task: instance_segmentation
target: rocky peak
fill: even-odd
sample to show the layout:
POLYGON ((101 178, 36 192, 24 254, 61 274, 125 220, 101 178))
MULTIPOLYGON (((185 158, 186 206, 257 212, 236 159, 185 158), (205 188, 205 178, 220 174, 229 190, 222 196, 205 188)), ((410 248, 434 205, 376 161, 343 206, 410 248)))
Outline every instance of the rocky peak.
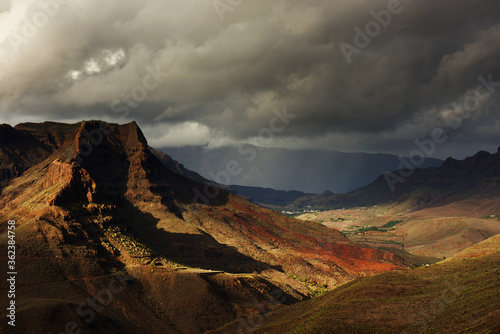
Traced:
POLYGON ((80 202, 87 203, 92 203, 95 201, 97 193, 97 185, 87 172, 82 168, 75 164, 64 163, 59 160, 55 160, 49 165, 48 170, 43 181, 41 190, 47 191, 50 195, 47 201, 47 205, 60 205, 66 203, 76 203, 80 202))
POLYGON ((332 196, 335 194, 331 192, 332 191, 326 190, 324 192, 319 195, 320 196, 325 197, 332 196))
POLYGON ((471 159, 475 160, 476 161, 482 161, 486 160, 492 156, 489 152, 481 150, 482 151, 477 152, 471 159))
POLYGON ((91 203, 95 201, 97 193, 97 185, 87 172, 81 167, 73 163, 71 164, 62 162, 59 160, 54 160, 49 166, 42 185, 42 189, 49 192, 51 195, 47 201, 47 205, 60 205, 66 203, 78 202, 91 203))
POLYGON ((2 143, 12 141, 10 140, 14 140, 16 135, 17 135, 15 129, 13 128, 8 124, 0 124, 0 140, 2 143))

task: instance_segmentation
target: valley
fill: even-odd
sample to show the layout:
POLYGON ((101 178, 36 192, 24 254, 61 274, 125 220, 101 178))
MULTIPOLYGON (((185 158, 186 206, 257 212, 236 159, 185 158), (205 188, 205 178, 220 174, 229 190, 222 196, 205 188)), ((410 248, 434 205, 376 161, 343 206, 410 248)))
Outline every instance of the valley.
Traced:
MULTIPOLYGON (((318 201, 314 195, 265 189, 266 196, 274 201, 284 196, 295 203, 284 208, 308 211, 297 217, 291 217, 248 201, 207 180, 161 152, 151 148, 136 122, 120 125, 94 121, 85 121, 77 124, 47 123, 24 123, 13 128, 5 125, 0 128, 1 147, 0 220, 16 220, 16 263, 18 274, 16 284, 17 326, 12 333, 59 332, 71 329, 85 333, 326 333, 334 332, 373 333, 436 328, 440 330, 446 321, 470 313, 476 318, 458 322, 457 328, 494 329, 497 302, 489 300, 497 293, 498 237, 500 230, 500 202, 496 196, 496 154, 453 163, 455 173, 446 173, 450 163, 418 172, 403 185, 410 189, 419 183, 419 191, 408 197, 405 191, 379 198, 374 195, 384 193, 378 181, 347 194, 322 193, 331 210, 309 205, 304 208, 297 204, 318 201), (469 181, 480 187, 483 195, 478 197, 477 191, 463 192, 459 183, 449 183, 442 176, 439 200, 432 196, 436 188, 426 187, 426 174, 445 174, 452 178, 458 173, 469 173, 469 181), (424 308, 437 299, 442 310, 416 321, 407 305, 424 308), (449 295, 450 284, 467 287, 472 294, 449 295), (490 172, 474 174, 478 164, 486 161, 490 172), (86 156, 81 149, 87 145, 93 148, 86 156), (370 200, 377 203, 360 206, 370 200), (207 194, 202 201, 199 194, 207 194)), ((8 245, 7 223, 0 225, 0 247, 8 245)), ((5 282, 0 284, 0 293, 8 292, 5 282)), ((261 189, 249 189, 261 196, 261 189)))
MULTIPOLYGON (((15 127, 3 126, 0 135, 7 133, 18 138, 15 142, 4 140, 2 146, 1 221, 16 220, 16 249, 18 268, 16 333, 63 331, 67 327, 93 333, 203 333, 255 312, 255 300, 282 306, 305 300, 360 277, 411 267, 403 258, 390 252, 353 242, 336 230, 314 222, 303 222, 251 203, 222 189, 204 202, 195 200, 197 195, 213 185, 197 174, 187 170, 167 156, 151 149, 136 122, 121 125, 90 121, 75 124, 45 123, 40 124, 26 123, 15 127), (128 278, 125 287, 118 294, 114 280, 128 278), (91 154, 82 154, 84 145, 92 147, 91 154), (88 308, 89 299, 94 306, 88 308)), ((0 224, 0 247, 7 245, 7 223, 0 224)), ((0 291, 8 289, 5 282, 0 284, 0 291)))
MULTIPOLYGON (((386 273, 356 280, 317 298, 264 314, 254 332, 263 334, 292 333, 456 333, 500 333, 500 302, 498 298, 500 291, 500 240, 498 235, 475 245, 467 248, 442 262, 409 270, 386 273)), ((212 334, 220 334, 231 328, 235 328, 236 324, 228 324, 220 330, 208 332, 212 334)))
POLYGON ((318 222, 326 226, 340 230, 347 237, 355 242, 367 244, 374 247, 391 251, 407 258, 408 254, 404 254, 403 249, 411 254, 414 259, 409 262, 420 265, 427 263, 432 263, 453 255, 462 250, 500 233, 500 220, 497 212, 500 212, 499 200, 468 200, 446 206, 409 212, 398 206, 379 206, 308 213, 296 216, 299 219, 318 222))
POLYGON ((181 1, 177 0, 35 0, 0 0, 0 334, 500 334, 500 1, 444 0, 250 0, 181 1))

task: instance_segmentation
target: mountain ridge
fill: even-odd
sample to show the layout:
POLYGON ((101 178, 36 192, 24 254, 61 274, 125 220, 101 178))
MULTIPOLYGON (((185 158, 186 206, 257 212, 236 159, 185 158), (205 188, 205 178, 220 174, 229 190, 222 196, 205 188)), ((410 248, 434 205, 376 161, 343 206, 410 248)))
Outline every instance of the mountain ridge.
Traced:
MULTIPOLYGON (((244 145, 236 147, 225 147, 209 149, 204 146, 197 146, 178 148, 161 148, 160 150, 167 153, 190 169, 195 171, 204 177, 219 183, 251 187, 257 187, 288 191, 301 191, 307 193, 321 193, 327 190, 337 193, 345 193, 366 185, 376 179, 381 174, 396 169, 402 162, 401 158, 395 155, 378 153, 346 153, 338 151, 316 150, 298 150, 258 147, 250 145, 244 145), (237 173, 229 174, 229 181, 227 175, 221 176, 227 169, 227 163, 236 162, 240 168, 237 173)), ((439 166, 443 161, 436 159, 425 159, 421 167, 439 166)))
POLYGON ((301 198, 291 204, 291 207, 300 207, 311 206, 328 209, 343 208, 349 208, 359 206, 370 206, 383 204, 400 205, 405 205, 414 210, 445 205, 458 201, 474 198, 500 197, 499 187, 500 183, 500 147, 497 152, 491 153, 484 151, 480 151, 474 155, 463 160, 457 160, 450 157, 443 162, 442 167, 418 168, 414 170, 397 170, 380 176, 373 182, 366 186, 345 194, 325 194, 301 198))

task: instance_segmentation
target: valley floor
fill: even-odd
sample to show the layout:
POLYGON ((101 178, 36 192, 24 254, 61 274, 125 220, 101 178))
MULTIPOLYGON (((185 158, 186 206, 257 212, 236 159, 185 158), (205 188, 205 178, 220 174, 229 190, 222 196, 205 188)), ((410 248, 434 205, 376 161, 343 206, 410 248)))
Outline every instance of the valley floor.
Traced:
POLYGON ((297 217, 299 219, 319 222, 329 227, 338 229, 351 240, 394 252, 400 255, 407 253, 406 257, 414 264, 419 265, 430 263, 449 257, 466 248, 500 233, 500 202, 497 198, 489 200, 468 200, 454 203, 450 205, 411 212, 401 206, 383 206, 365 207, 352 209, 305 213, 297 217))
MULTIPOLYGON (((417 268, 388 272, 355 280, 315 298, 269 312, 262 312, 259 319, 251 319, 255 326, 246 319, 241 319, 209 334, 236 333, 286 334, 339 333, 500 333, 500 234, 478 241, 462 231, 474 228, 482 234, 494 233, 500 224, 493 206, 467 201, 461 209, 457 205, 405 214, 398 214, 393 208, 381 207, 340 210, 303 215, 299 218, 320 221, 329 226, 339 228, 352 239, 380 247, 393 247, 394 251, 404 243, 408 249, 439 257, 445 249, 438 246, 453 238, 463 237, 467 242, 453 244, 453 248, 446 248, 446 252, 453 254, 437 263, 424 265, 417 268), (476 209, 481 207, 493 209, 487 216, 484 210, 467 210, 467 205, 475 205, 476 209), (421 232, 425 225, 438 225, 427 229, 427 233, 421 232), (445 233, 436 233, 444 226, 449 226, 445 233), (445 217, 452 211, 455 217, 445 217), (429 237, 418 242, 422 235, 429 237)), ((416 255, 413 260, 425 260, 423 256, 416 255)))

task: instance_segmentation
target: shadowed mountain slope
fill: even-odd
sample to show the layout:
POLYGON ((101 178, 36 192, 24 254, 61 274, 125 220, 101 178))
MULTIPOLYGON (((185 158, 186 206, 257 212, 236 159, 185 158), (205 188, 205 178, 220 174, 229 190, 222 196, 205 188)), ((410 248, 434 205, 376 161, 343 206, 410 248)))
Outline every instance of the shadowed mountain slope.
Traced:
POLYGON ((404 205, 413 210, 446 205, 457 201, 476 198, 483 198, 500 197, 500 150, 492 154, 482 151, 473 156, 461 161, 449 158, 440 166, 422 169, 409 170, 401 170, 379 176, 373 183, 346 194, 327 194, 305 197, 297 200, 290 206, 299 207, 311 206, 330 209, 385 204, 397 204, 404 205))

